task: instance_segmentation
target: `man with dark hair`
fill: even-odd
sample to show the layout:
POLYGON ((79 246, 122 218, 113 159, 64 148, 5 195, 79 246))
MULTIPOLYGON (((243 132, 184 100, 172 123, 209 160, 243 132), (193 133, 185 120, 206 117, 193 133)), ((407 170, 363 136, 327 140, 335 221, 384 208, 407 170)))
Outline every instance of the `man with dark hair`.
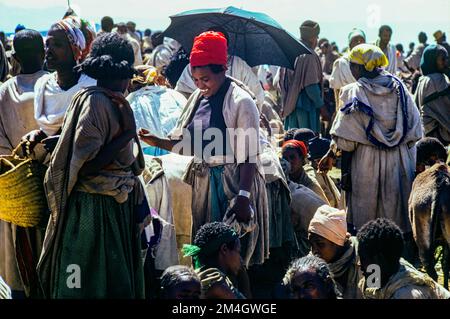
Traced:
POLYGON ((401 230, 395 223, 388 219, 381 218, 366 223, 360 230, 357 236, 358 244, 358 254, 360 258, 361 268, 365 278, 360 282, 360 287, 366 299, 446 299, 450 298, 450 293, 432 279, 427 275, 419 271, 401 257, 403 252, 404 244, 403 236, 401 230))
POLYGON ((14 49, 13 58, 17 60, 21 67, 21 74, 9 80, 2 85, 0 96, 1 105, 0 108, 0 117, 3 119, 0 122, 0 154, 10 154, 13 149, 18 145, 24 135, 36 127, 36 122, 34 118, 34 85, 38 78, 39 78, 47 72, 42 71, 43 62, 45 53, 43 39, 39 32, 32 30, 21 30, 15 36, 13 42, 14 49), (8 103, 12 103, 10 107, 8 103))
POLYGON ((320 39, 318 45, 320 49, 320 54, 323 72, 327 75, 331 75, 333 67, 334 62, 339 58, 339 54, 333 50, 333 48, 329 41, 326 39, 320 39))
POLYGON ((98 35, 100 35, 103 33, 110 33, 112 30, 114 26, 114 22, 112 18, 108 16, 106 16, 101 19, 101 30, 98 35))
POLYGON ((320 110, 324 105, 322 87, 323 78, 321 61, 315 50, 318 42, 318 38, 320 31, 320 27, 318 23, 307 19, 300 27, 301 42, 310 49, 311 54, 303 54, 297 57, 294 71, 285 68, 281 68, 276 78, 279 78, 279 84, 283 108, 282 118, 285 118, 285 129, 294 128, 308 128, 319 134, 320 130, 320 110))
POLYGON ((391 27, 387 25, 382 25, 379 29, 378 39, 375 43, 375 45, 382 49, 383 53, 385 54, 388 59, 389 63, 386 69, 391 74, 395 75, 397 68, 397 64, 396 49, 395 45, 390 43, 393 31, 391 27))
POLYGON ((418 36, 419 44, 413 51, 404 61, 405 66, 412 72, 419 71, 420 69, 420 63, 423 53, 423 52, 428 45, 426 42, 427 42, 427 36, 425 32, 420 32, 418 36))
MULTIPOLYGON (((13 41, 14 50, 13 57, 20 64, 21 70, 20 74, 10 79, 0 86, 0 155, 9 155, 20 142, 23 135, 39 127, 34 117, 34 88, 36 81, 46 73, 42 69, 44 58, 44 45, 42 36, 39 32, 32 30, 22 30, 16 34, 13 41)), ((21 297, 33 295, 36 283, 35 269, 39 255, 45 228, 22 228, 0 220, 0 274, 11 288, 13 297, 21 297), (27 251, 31 252, 31 264, 25 257, 27 251), (15 247, 22 247, 16 251, 15 247), (18 264, 24 266, 19 268, 18 264)))

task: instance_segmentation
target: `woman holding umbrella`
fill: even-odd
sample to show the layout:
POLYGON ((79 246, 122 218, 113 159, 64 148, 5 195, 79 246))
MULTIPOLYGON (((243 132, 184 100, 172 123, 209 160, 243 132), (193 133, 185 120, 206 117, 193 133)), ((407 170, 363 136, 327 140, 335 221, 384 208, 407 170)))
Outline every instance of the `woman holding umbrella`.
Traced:
POLYGON ((141 139, 148 144, 184 155, 195 155, 185 174, 185 181, 193 186, 192 210, 193 214, 193 236, 204 223, 229 219, 241 226, 251 226, 246 230, 252 229, 241 238, 242 244, 241 254, 245 265, 261 264, 268 258, 269 246, 268 219, 268 204, 264 178, 259 160, 259 114, 255 103, 242 84, 225 75, 227 62, 227 40, 221 32, 207 31, 195 38, 190 57, 193 79, 198 88, 191 96, 180 118, 177 127, 168 138, 159 138, 143 128, 139 133, 141 139))

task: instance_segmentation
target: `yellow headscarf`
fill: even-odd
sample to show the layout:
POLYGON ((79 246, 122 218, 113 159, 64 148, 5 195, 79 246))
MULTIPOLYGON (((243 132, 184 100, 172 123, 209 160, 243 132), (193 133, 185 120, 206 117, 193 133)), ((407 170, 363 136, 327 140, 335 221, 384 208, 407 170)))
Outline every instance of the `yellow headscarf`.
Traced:
POLYGON ((380 48, 374 45, 370 44, 359 44, 353 48, 350 52, 349 57, 350 62, 364 66, 366 70, 370 72, 374 70, 375 68, 380 67, 384 68, 388 66, 389 62, 386 56, 380 48))

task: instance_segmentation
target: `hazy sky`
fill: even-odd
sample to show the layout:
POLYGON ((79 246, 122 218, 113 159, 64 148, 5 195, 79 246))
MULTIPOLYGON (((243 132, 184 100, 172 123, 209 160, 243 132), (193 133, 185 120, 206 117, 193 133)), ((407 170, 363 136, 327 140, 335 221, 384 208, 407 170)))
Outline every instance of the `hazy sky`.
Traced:
MULTIPOLYGON (((139 29, 147 28, 164 30, 170 23, 169 16, 186 10, 202 8, 212 8, 225 7, 230 5, 253 11, 259 11, 268 14, 294 35, 298 37, 298 28, 302 21, 308 19, 316 20, 321 26, 321 36, 337 41, 341 47, 347 44, 347 34, 354 27, 362 28, 366 33, 369 41, 376 39, 378 27, 382 24, 389 24, 394 28, 393 42, 401 42, 405 45, 411 41, 417 42, 417 34, 421 31, 425 31, 431 40, 433 31, 440 29, 450 34, 450 0, 315 0, 161 0, 71 0, 72 5, 82 17, 90 21, 98 23, 102 16, 108 15, 114 18, 116 22, 132 20, 136 22, 139 29)), ((0 0, 0 29, 11 33, 19 22, 27 27, 45 31, 50 25, 61 17, 67 7, 67 0, 0 0)))

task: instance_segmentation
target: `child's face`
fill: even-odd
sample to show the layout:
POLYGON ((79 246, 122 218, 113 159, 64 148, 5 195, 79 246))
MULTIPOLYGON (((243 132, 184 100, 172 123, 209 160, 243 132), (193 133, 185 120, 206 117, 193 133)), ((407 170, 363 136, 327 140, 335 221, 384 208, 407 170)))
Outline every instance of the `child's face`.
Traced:
POLYGON ((290 173, 293 174, 297 173, 298 171, 302 169, 303 165, 305 164, 304 161, 303 157, 299 154, 300 152, 296 149, 292 149, 288 148, 282 152, 283 159, 287 160, 290 164, 291 169, 290 173))

